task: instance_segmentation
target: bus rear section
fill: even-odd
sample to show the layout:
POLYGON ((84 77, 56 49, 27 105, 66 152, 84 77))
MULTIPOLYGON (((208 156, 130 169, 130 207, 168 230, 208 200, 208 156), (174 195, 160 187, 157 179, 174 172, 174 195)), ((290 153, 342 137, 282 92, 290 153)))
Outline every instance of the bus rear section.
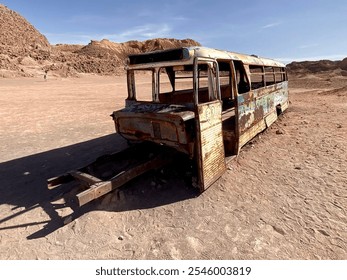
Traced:
POLYGON ((119 111, 113 113, 117 132, 121 134, 125 138, 130 141, 148 141, 172 147, 179 151, 190 155, 193 154, 194 144, 194 122, 195 114, 193 110, 181 105, 161 104, 142 102, 131 105, 119 111))
POLYGON ((186 61, 145 63, 142 59, 140 65, 129 66, 127 70, 128 84, 128 96, 125 109, 113 112, 116 129, 125 139, 132 141, 148 141, 173 148, 184 153, 195 162, 199 188, 203 191, 222 175, 225 170, 225 159, 222 126, 222 104, 220 93, 218 63, 213 59, 191 56, 186 61))

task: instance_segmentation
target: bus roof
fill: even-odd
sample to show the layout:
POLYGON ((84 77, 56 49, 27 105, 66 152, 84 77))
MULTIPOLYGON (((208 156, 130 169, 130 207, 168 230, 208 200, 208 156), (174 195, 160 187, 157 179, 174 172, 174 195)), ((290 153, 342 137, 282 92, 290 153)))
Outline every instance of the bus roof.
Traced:
POLYGON ((192 50, 194 50, 195 54, 195 56, 209 57, 217 59, 224 59, 239 60, 243 62, 244 64, 255 65, 261 65, 272 66, 285 67, 285 64, 282 63, 272 59, 259 57, 255 55, 250 55, 242 54, 234 52, 219 50, 210 48, 202 47, 192 47, 187 49, 192 50))
POLYGON ((195 57, 201 57, 210 58, 218 60, 237 60, 241 61, 245 64, 250 65, 273 66, 278 67, 285 67, 285 64, 272 59, 264 58, 259 57, 254 55, 249 55, 226 51, 203 47, 184 47, 182 48, 170 49, 151 52, 141 54, 129 55, 128 66, 133 66, 141 64, 159 64, 170 61, 174 62, 183 61, 183 60, 187 62, 191 60, 192 64, 195 57))

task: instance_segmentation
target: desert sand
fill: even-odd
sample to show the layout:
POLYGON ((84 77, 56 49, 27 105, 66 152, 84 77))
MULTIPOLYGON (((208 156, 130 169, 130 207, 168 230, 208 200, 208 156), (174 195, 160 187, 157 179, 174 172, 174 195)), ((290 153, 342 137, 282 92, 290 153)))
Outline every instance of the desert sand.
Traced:
POLYGON ((126 94, 126 76, 110 77, 83 75, 79 78, 48 77, 46 83, 42 77, 28 78, 0 79, 0 194, 0 259, 347 259, 347 151, 346 147, 347 127, 347 77, 331 74, 290 76, 290 105, 287 111, 268 129, 245 146, 235 161, 229 162, 227 172, 203 194, 198 195, 189 182, 189 173, 178 163, 142 176, 122 188, 99 199, 80 209, 74 221, 64 226, 60 217, 70 213, 71 209, 60 203, 59 193, 47 190, 46 179, 87 164, 100 155, 124 149, 128 144, 115 132, 110 112, 123 107, 126 94))
MULTIPOLYGON (((347 58, 340 61, 294 62, 289 65, 290 108, 268 129, 245 146, 237 158, 228 164, 228 170, 220 179, 200 196, 192 186, 189 165, 178 162, 140 177, 121 188, 79 209, 69 207, 74 191, 47 190, 46 180, 89 163, 101 155, 126 149, 127 143, 115 132, 110 113, 123 107, 126 96, 126 79, 123 68, 127 55, 182 46, 199 46, 198 41, 161 38, 144 41, 112 42, 108 40, 92 41, 87 45, 51 45, 45 36, 19 14, 0 4, 0 187, 0 259, 347 259, 347 152, 346 147, 347 125, 347 58), (65 225, 62 217, 75 213, 73 221, 65 225)), ((144 76, 141 86, 150 87, 144 76)))

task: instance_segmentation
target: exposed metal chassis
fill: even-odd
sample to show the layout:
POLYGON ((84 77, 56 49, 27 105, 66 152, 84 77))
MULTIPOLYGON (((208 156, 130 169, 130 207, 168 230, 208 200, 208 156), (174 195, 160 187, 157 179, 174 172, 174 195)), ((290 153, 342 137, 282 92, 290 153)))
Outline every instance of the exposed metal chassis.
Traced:
POLYGON ((53 189, 70 182, 76 181, 86 189, 76 195, 78 205, 81 206, 110 192, 120 187, 131 180, 151 170, 160 168, 168 164, 173 160, 175 151, 171 149, 165 148, 148 143, 143 143, 128 148, 120 152, 103 156, 86 166, 59 176, 47 180, 48 188, 53 189))

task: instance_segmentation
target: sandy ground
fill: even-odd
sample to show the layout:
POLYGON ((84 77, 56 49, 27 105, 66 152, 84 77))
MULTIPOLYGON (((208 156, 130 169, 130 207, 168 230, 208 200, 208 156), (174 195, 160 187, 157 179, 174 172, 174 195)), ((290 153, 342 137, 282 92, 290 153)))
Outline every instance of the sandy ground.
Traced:
POLYGON ((140 177, 117 192, 111 193, 81 209, 76 220, 64 226, 60 217, 71 212, 57 198, 58 193, 46 189, 46 179, 87 164, 101 154, 124 149, 127 143, 114 133, 113 122, 109 116, 112 111, 123 106, 126 92, 125 77, 106 77, 87 76, 74 79, 48 79, 46 83, 38 78, 14 79, 0 79, 0 259, 347 259, 347 151, 346 147, 347 127, 347 79, 321 76, 292 77, 290 81, 290 108, 276 123, 245 146, 236 160, 228 164, 228 170, 216 183, 199 197, 188 182, 186 172, 176 164, 140 177))

